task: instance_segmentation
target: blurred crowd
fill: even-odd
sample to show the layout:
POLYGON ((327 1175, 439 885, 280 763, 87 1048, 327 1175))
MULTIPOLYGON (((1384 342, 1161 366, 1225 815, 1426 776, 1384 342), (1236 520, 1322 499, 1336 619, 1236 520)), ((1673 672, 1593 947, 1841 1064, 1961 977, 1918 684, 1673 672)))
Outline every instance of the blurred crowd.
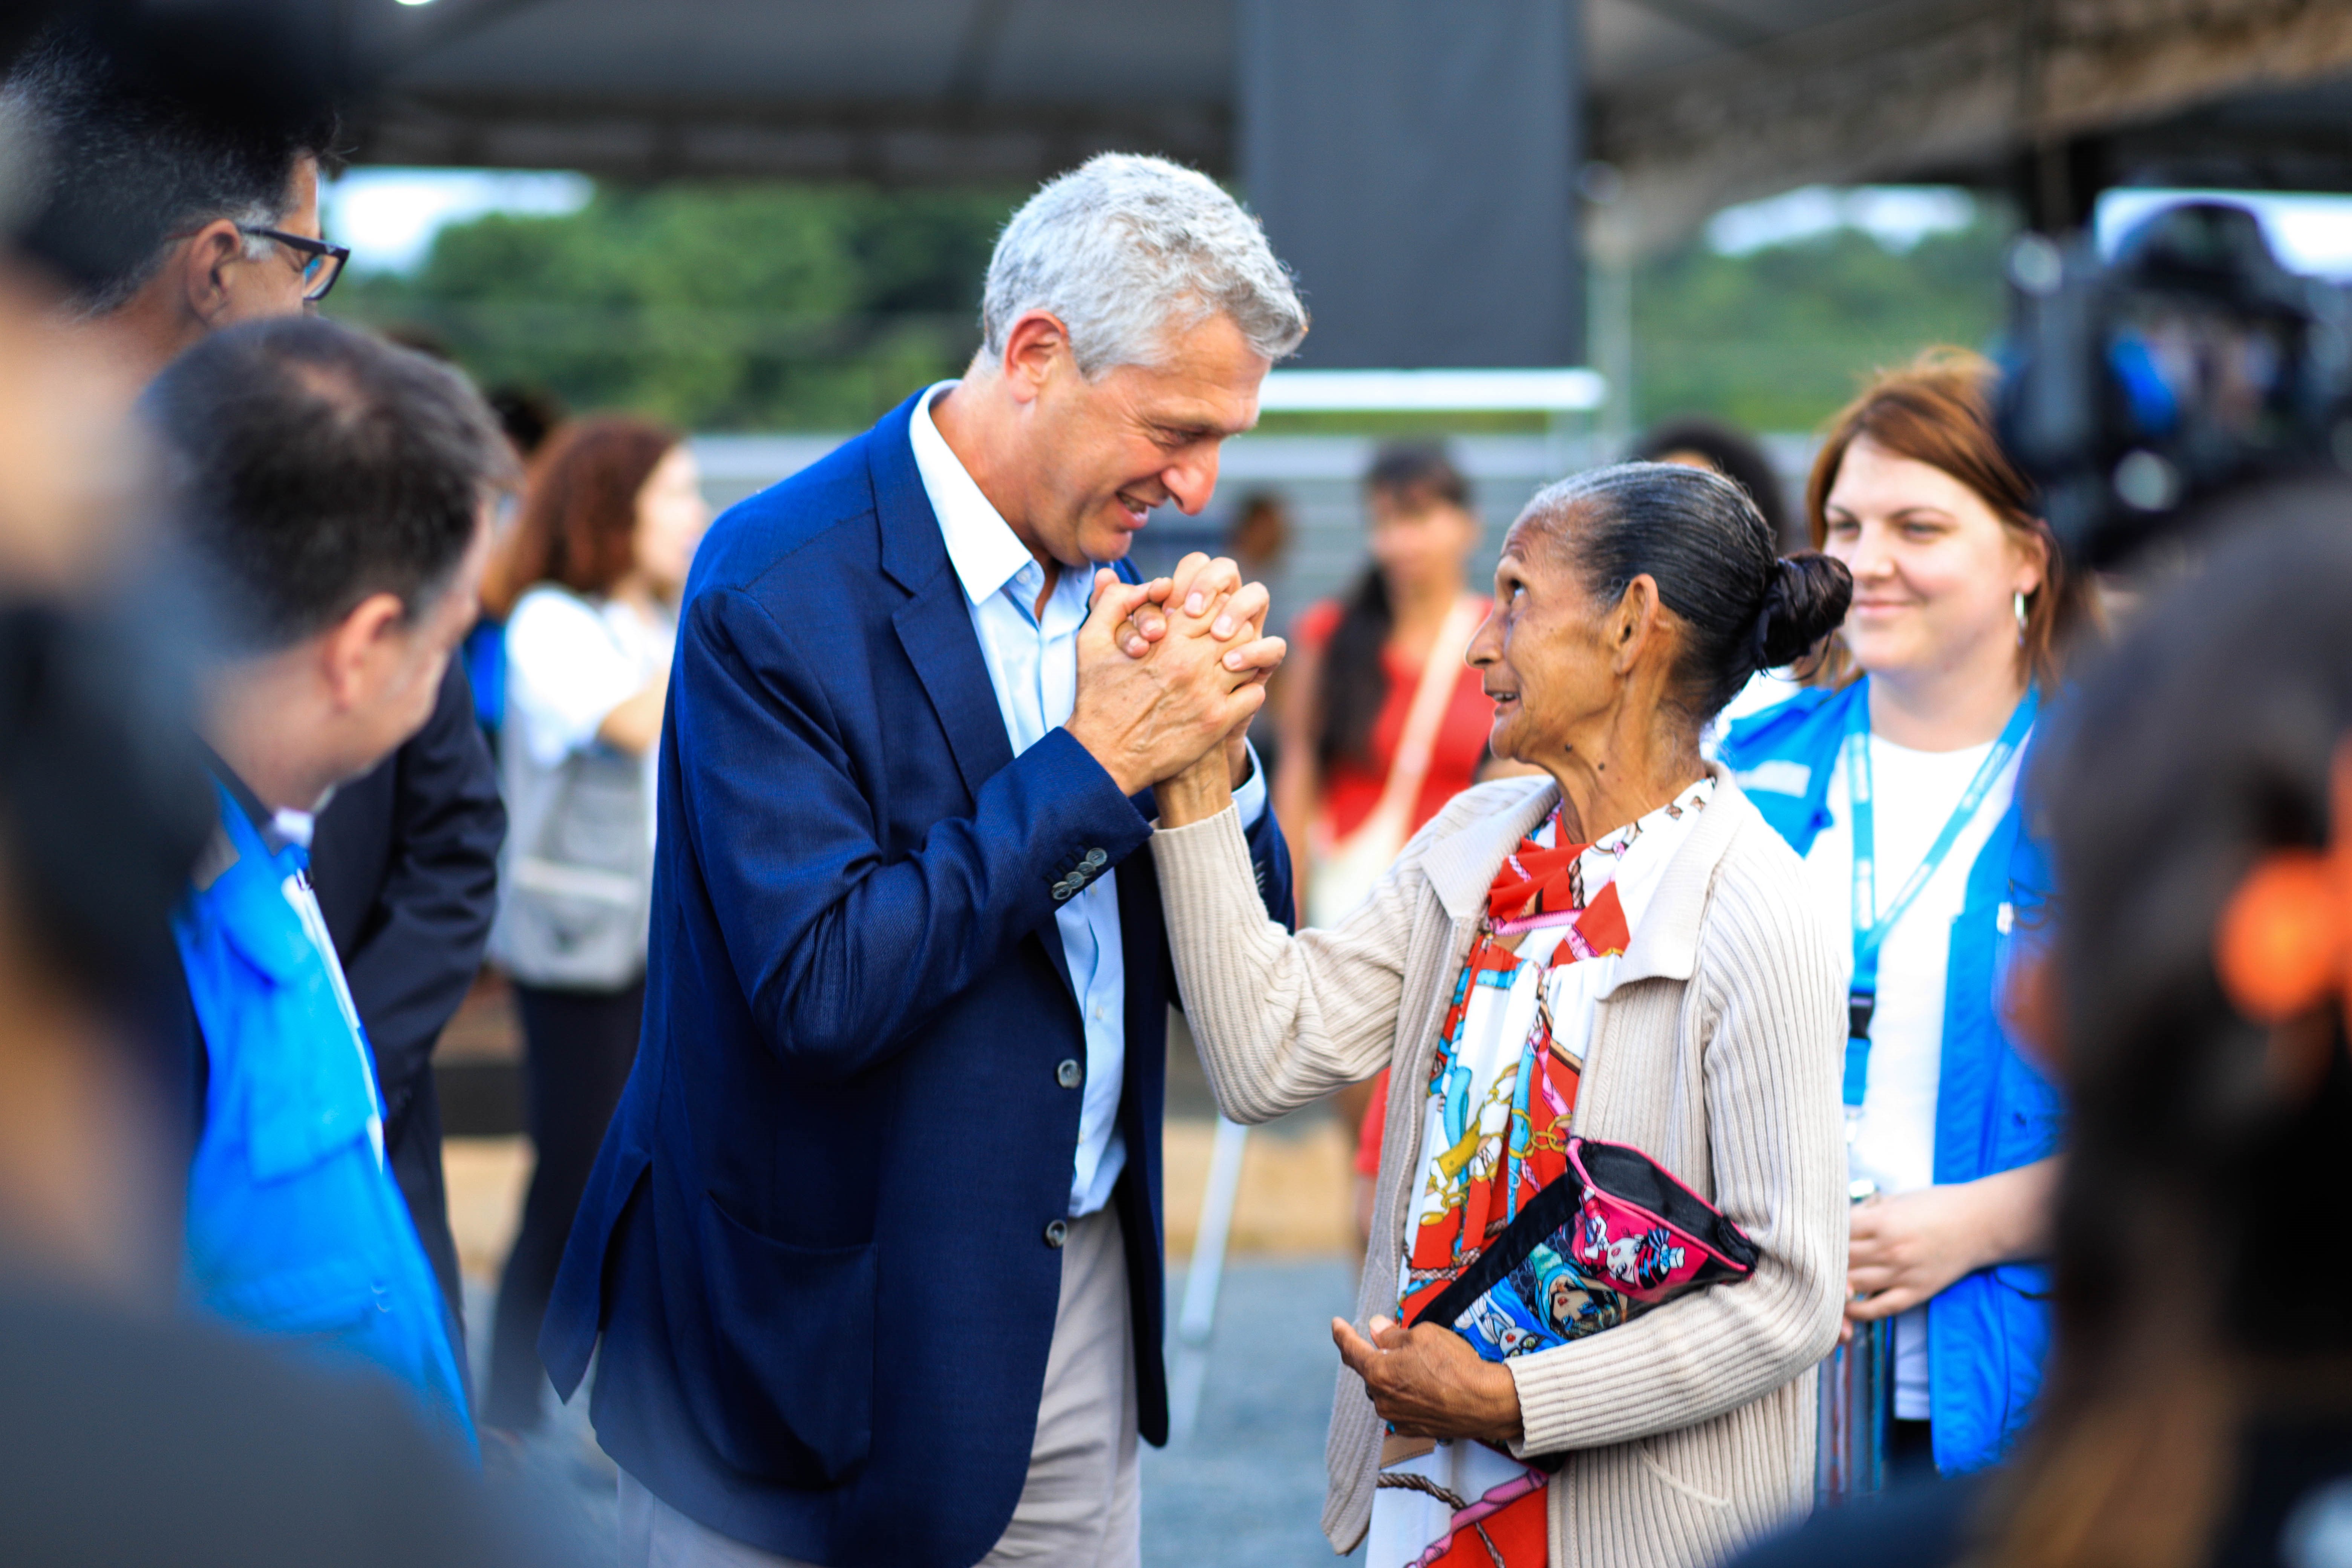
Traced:
MULTIPOLYGON (((0 1542, 20 1563, 485 1563, 538 1560, 530 1509, 484 1483, 547 1412, 541 1331, 647 1018, 657 806, 685 765, 664 739, 689 573, 709 519, 684 432, 509 390, 489 399, 431 350, 341 327, 315 312, 350 258, 321 231, 318 185, 337 148, 329 83, 260 35, 1 21, 0 227, 0 1542), (512 980, 524 1039, 533 1173, 483 1367, 469 1366, 431 1058, 486 960, 512 980)), ((1841 1017, 1840 1123, 1693 1135, 1723 1171, 1842 1136, 1833 1222, 1803 1246, 1758 1225, 1770 1263, 1744 1289, 1786 1320, 1725 1334, 1788 1362, 1661 1394, 1622 1492, 1578 1494, 1595 1541, 1656 1540, 1657 1561, 2050 1565, 2352 1563, 2352 1323, 2332 1272, 2351 1110, 2352 863, 2337 842, 2352 806, 2352 538, 2340 489, 2304 487, 2246 499, 2109 626, 2107 585, 2069 561, 1994 430, 1995 367, 1942 349, 1874 375, 1825 428, 1801 487, 1747 434, 1701 417, 1660 424, 1616 465, 1537 499, 1498 568, 1478 486, 1439 440, 1385 443, 1362 478, 1367 564, 1338 597, 1285 607, 1292 647, 1229 785, 1220 749, 1193 834, 1234 789, 1268 797, 1291 867, 1296 958, 1264 973, 1178 942, 1177 977, 1223 976, 1223 1019, 1199 1022, 1223 1097, 1284 1049, 1314 1058, 1353 1134, 1369 1301, 1455 1279, 1421 1253, 1436 1221, 1399 1203, 1500 1170, 1511 1215, 1539 1105, 1455 1105, 1482 1024, 1472 984, 1512 994, 1535 928, 1562 943, 1523 994, 1547 1041, 1573 1035, 1550 966, 1612 958, 1587 896, 1594 847, 1529 822, 1479 912, 1443 1061, 1414 1080, 1391 1004, 1328 1022, 1422 960, 1367 931, 1474 802, 1533 801, 1533 746, 1496 747, 1541 685, 1564 703, 1647 679, 1639 628, 1534 662, 1495 640, 1541 577, 1548 518, 1605 517, 1599 538, 1706 645, 1637 716, 1597 694, 1579 712, 1689 738, 1702 782, 1606 853, 1739 793, 1770 829, 1789 891, 1774 921, 1833 932, 1841 1017), (1770 1535, 1813 1501, 1812 1473, 1775 1434, 1815 1431, 1810 1377, 1874 1355, 1885 1496, 1770 1535), (1286 1013, 1276 1046, 1251 1036, 1234 994, 1286 1013)), ((1523 1379, 1503 1427, 1411 1415, 1405 1328, 1376 1315, 1339 1335, 1378 1480, 1333 1513, 1375 1546, 1563 1562, 1559 1501, 1546 1545, 1538 1383, 1523 1379)), ((1691 986, 1674 1039, 1813 1008, 1804 944, 1772 951, 1752 991, 1691 986)), ((1769 1106, 1780 1059, 1723 1047, 1654 1098, 1769 1106)), ((1237 584, 1266 574, 1291 542, 1279 494, 1238 507, 1226 550, 1237 584)), ((1075 912, 1101 849, 1071 859, 1053 897, 1075 912)), ((1186 908, 1181 846, 1160 862, 1173 926, 1186 908)), ((1583 1056, 1555 1078, 1564 1140, 1583 1056)), ((1102 1202, 1046 1226, 1056 1253, 1102 1202)))

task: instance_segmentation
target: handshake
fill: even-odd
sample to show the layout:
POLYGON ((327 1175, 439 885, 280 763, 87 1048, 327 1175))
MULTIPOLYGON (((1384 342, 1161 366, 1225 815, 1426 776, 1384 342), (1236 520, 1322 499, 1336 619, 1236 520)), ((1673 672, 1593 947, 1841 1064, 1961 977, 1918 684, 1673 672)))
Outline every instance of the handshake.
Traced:
POLYGON ((1262 584, 1244 584, 1234 561, 1195 553, 1180 562, 1172 576, 1130 585, 1105 568, 1097 571, 1090 616, 1078 634, 1076 702, 1066 728, 1129 795, 1179 781, 1206 805, 1220 803, 1245 767, 1244 738, 1250 721, 1264 704, 1265 682, 1287 652, 1284 639, 1262 635, 1269 597, 1262 584))

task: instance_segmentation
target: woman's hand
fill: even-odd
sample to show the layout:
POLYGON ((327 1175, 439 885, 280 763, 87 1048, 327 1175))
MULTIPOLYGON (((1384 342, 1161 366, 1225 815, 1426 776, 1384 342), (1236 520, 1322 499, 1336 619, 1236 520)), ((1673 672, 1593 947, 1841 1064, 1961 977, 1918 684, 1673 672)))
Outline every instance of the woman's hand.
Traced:
POLYGON ((1523 1428, 1515 1380, 1505 1366, 1482 1360, 1458 1334, 1431 1323, 1408 1328, 1377 1315, 1370 1321, 1370 1340, 1358 1333, 1347 1321, 1334 1318, 1331 1332, 1345 1363, 1364 1380, 1378 1415, 1402 1436, 1449 1440, 1469 1438, 1505 1446, 1521 1436, 1523 1428))
POLYGON ((1858 1322, 1890 1317, 1927 1301, 1971 1271, 2037 1255, 2046 1249, 2059 1161, 2055 1157, 1972 1182, 1937 1186, 1862 1204, 1852 1209, 1847 1317, 1858 1322))

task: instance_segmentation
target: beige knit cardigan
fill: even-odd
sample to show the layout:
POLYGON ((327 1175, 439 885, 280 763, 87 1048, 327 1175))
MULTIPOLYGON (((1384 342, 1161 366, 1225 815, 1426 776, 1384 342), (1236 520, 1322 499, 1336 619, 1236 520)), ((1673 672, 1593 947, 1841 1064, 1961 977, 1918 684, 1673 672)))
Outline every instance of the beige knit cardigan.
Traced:
MULTIPOLYGON (((1722 1209, 1759 1247, 1752 1278, 1685 1296, 1616 1329, 1511 1362, 1526 1430, 1519 1454, 1569 1456, 1549 1487, 1549 1561, 1557 1568, 1669 1568, 1709 1563, 1811 1504, 1816 1424, 1815 1366, 1835 1343, 1848 1240, 1839 1083, 1844 1004, 1833 935, 1801 894, 1799 859, 1718 767, 1715 795, 1670 863, 1595 1015, 1572 1121, 1576 1133, 1637 1145, 1722 1209)), ((1151 838, 1184 1008, 1219 1105, 1237 1121, 1262 1122, 1390 1066, 1395 1070, 1357 1321, 1393 1312, 1405 1215, 1421 1164, 1425 1095, 1442 1016, 1501 859, 1559 799, 1551 782, 1515 777, 1465 791, 1414 838, 1364 905, 1334 930, 1290 933, 1266 919, 1235 812, 1151 838)), ((1383 1431, 1360 1380, 1341 1366, 1328 1447, 1329 1489, 1321 1525, 1338 1552, 1350 1551, 1367 1531, 1383 1431)))

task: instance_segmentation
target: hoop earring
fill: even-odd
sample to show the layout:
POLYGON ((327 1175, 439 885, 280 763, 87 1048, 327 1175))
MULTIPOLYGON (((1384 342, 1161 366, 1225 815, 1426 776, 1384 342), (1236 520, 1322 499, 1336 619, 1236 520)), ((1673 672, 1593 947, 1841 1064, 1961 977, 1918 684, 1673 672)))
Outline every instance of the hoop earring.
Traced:
POLYGON ((2014 595, 2013 604, 2019 647, 2024 646, 2028 625, 2029 614, 2024 593, 2021 591, 2014 595))

